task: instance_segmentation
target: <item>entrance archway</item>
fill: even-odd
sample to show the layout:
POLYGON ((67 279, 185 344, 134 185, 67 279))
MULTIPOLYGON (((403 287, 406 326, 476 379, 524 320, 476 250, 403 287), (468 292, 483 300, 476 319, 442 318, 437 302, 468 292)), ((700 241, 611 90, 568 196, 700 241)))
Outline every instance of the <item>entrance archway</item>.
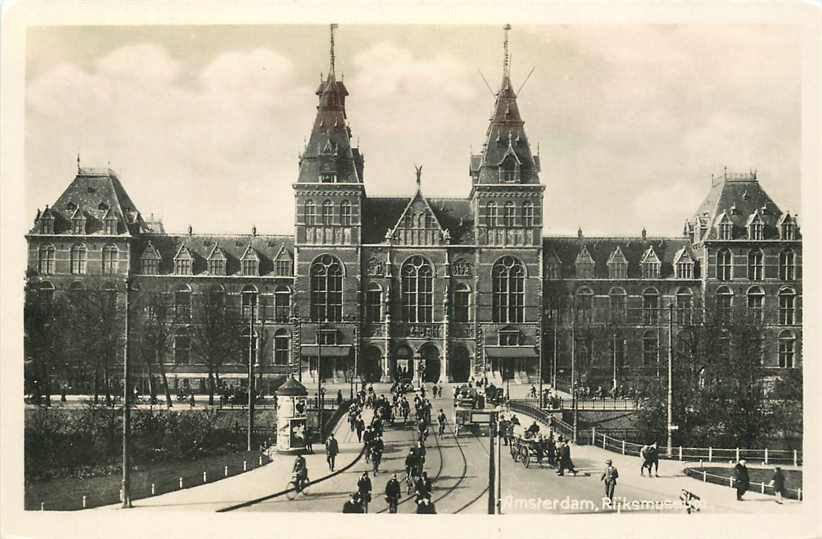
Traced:
POLYGON ((425 343, 419 350, 419 354, 424 366, 423 382, 433 383, 438 381, 440 377, 440 365, 439 350, 433 345, 429 343, 425 343))
POLYGON ((382 374, 382 370, 381 366, 382 360, 382 353, 380 349, 374 346, 367 346, 364 351, 358 369, 359 376, 367 383, 379 382, 382 374))
POLYGON ((400 345, 395 352, 395 358, 392 367, 392 375, 395 380, 402 381, 411 381, 414 375, 414 363, 412 349, 405 345, 400 345))
POLYGON ((456 383, 463 383, 468 381, 470 374, 470 360, 468 352, 463 346, 456 346, 453 350, 449 359, 452 381, 456 383))

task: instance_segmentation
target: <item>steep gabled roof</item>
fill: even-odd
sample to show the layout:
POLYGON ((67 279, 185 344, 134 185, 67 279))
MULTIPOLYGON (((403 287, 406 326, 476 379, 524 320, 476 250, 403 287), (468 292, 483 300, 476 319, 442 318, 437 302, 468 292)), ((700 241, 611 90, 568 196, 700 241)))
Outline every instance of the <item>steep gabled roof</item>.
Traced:
POLYGON ((154 246, 150 240, 149 240, 143 249, 141 255, 141 259, 155 259, 159 260, 162 258, 160 253, 154 246))
POLYGON ((250 241, 248 245, 242 254, 240 258, 242 260, 255 260, 259 261, 260 257, 254 248, 250 241))
MULTIPOLYGON (((385 242, 386 233, 391 231, 399 221, 413 197, 366 197, 363 202, 363 242, 367 244, 377 244, 385 242)), ((473 235, 474 217, 469 199, 455 198, 432 198, 426 200, 441 228, 448 230, 450 237, 450 244, 471 244, 474 240, 473 235)))
POLYGON ((607 264, 627 264, 627 260, 620 246, 618 244, 611 254, 608 259, 607 264))
POLYGON ((658 264, 661 262, 654 249, 653 246, 649 246, 643 255, 640 261, 641 264, 651 263, 658 264))

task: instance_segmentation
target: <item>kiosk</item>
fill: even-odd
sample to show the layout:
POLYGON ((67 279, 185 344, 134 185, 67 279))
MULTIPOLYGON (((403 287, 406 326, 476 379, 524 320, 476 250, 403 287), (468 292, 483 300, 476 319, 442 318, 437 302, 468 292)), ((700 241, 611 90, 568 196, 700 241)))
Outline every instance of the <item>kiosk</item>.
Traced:
POLYGON ((292 377, 279 387, 276 392, 277 400, 277 440, 276 449, 280 452, 285 452, 303 449, 305 445, 306 419, 306 412, 308 391, 301 383, 292 377))

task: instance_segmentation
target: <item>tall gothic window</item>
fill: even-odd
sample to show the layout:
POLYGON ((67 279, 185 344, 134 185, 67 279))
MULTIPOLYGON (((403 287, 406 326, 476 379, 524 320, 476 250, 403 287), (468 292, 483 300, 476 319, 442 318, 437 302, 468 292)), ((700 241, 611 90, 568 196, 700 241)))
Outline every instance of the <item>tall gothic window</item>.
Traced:
POLYGON ((729 281, 732 277, 732 259, 731 252, 727 249, 720 249, 717 253, 717 279, 723 281, 729 281))
POLYGON ((378 322, 382 320, 382 303, 383 305, 382 289, 380 285, 376 283, 370 283, 366 293, 366 319, 370 322, 378 322))
POLYGON ((524 299, 525 295, 524 284, 525 271, 523 265, 516 259, 510 256, 505 256, 497 261, 492 268, 493 304, 493 322, 512 323, 524 321, 524 299))
POLYGON ((642 313, 643 317, 643 323, 647 325, 653 325, 657 323, 658 318, 658 314, 659 292, 654 288, 647 288, 643 293, 642 299, 643 299, 642 313))
POLYGON ((305 204, 305 224, 312 226, 316 224, 316 209, 315 204, 312 200, 308 200, 305 204))
POLYGON ((779 279, 785 281, 794 280, 796 275, 795 268, 795 253, 790 249, 786 249, 779 254, 779 279))
POLYGON ((497 207, 496 202, 490 200, 487 204, 486 224, 489 228, 497 225, 497 207))
POLYGON ((275 306, 275 321, 288 321, 290 314, 291 293, 289 288, 285 286, 277 286, 274 292, 275 306))
POLYGON ((796 311, 795 307, 796 293, 792 288, 784 287, 779 292, 779 323, 782 325, 792 325, 796 323, 796 311))
POLYGON ((248 285, 242 289, 241 296, 241 314, 245 319, 249 319, 253 313, 256 319, 257 312, 255 312, 258 302, 258 292, 256 287, 252 285, 248 285))
POLYGON ((312 263, 310 272, 311 276, 311 316, 314 321, 340 321, 342 317, 342 283, 343 269, 339 260, 329 255, 322 255, 312 263))
POLYGON ((182 323, 186 323, 190 322, 191 316, 191 288, 187 285, 184 284, 179 286, 175 289, 174 296, 175 321, 182 323))
POLYGON ((796 338, 793 332, 787 330, 780 333, 778 338, 779 368, 792 368, 796 367, 795 360, 796 338))
POLYGON ((718 288, 716 293, 717 297, 717 305, 719 320, 722 322, 729 322, 732 316, 733 294, 731 290, 727 286, 723 286, 718 288))
POLYGON ((465 283, 459 283, 456 287, 454 294, 454 322, 469 322, 469 312, 471 291, 469 286, 465 283))
POLYGON ((116 273, 119 252, 117 246, 109 244, 104 246, 102 250, 102 273, 109 274, 116 273))
POLYGON ((340 224, 343 226, 351 226, 352 220, 351 206, 350 202, 346 200, 341 203, 340 208, 340 212, 341 220, 340 224))
POLYGON ((71 247, 70 256, 70 270, 72 274, 86 274, 86 256, 87 252, 85 246, 81 244, 76 244, 71 247))
POLYGON ((761 250, 751 250, 748 255, 748 278, 751 280, 762 280, 763 276, 764 262, 763 263, 764 256, 761 250))
POLYGON ((513 202, 506 202, 504 209, 504 226, 509 228, 515 226, 515 206, 513 202))
POLYGON ((643 337, 643 366, 647 367, 656 363, 658 359, 658 336, 656 330, 647 330, 643 337))
POLYGON ((55 267, 55 247, 52 245, 41 247, 39 253, 38 270, 40 274, 53 274, 55 267))
POLYGON ((577 322, 587 324, 592 322, 593 308, 593 291, 587 287, 582 287, 577 292, 577 299, 576 308, 577 322))
POLYGON ((286 329, 280 329, 275 333, 274 340, 274 365, 286 365, 289 361, 289 335, 286 329))
POLYGON ((609 309, 611 322, 621 322, 625 320, 626 312, 626 293, 624 289, 619 287, 610 289, 609 294, 609 309))
POLYGON ((182 327, 176 330, 174 335, 173 348, 174 362, 177 364, 184 365, 190 363, 191 343, 188 328, 182 327))
POLYGON ((691 323, 692 308, 693 304, 692 299, 692 293, 690 288, 678 288, 676 295, 676 315, 677 323, 684 325, 691 323))
POLYGON ((334 205, 332 201, 328 200, 323 202, 322 211, 323 225, 329 225, 333 224, 334 205))
POLYGON ((765 294, 762 288, 758 286, 754 286, 749 289, 747 293, 747 305, 748 313, 752 320, 759 322, 763 321, 763 310, 765 294))
POLYGON ((523 214, 523 227, 534 227, 534 204, 530 201, 525 201, 522 208, 523 214))
POLYGON ((433 295, 432 282, 433 272, 429 263, 420 256, 413 256, 404 263, 401 270, 403 303, 405 320, 409 322, 431 322, 433 318, 433 295))

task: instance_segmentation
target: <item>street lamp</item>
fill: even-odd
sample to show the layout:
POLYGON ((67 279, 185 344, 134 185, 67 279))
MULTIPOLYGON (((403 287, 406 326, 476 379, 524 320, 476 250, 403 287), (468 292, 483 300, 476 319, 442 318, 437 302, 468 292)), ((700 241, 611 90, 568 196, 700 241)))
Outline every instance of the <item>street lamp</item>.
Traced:
POLYGON ((248 353, 248 394, 247 445, 247 451, 252 451, 252 436, 254 421, 254 350, 255 346, 254 331, 254 315, 256 304, 256 293, 252 292, 244 292, 247 294, 249 311, 249 330, 248 353))
POLYGON ((129 452, 130 436, 129 369, 129 330, 130 308, 130 298, 129 293, 138 289, 132 289, 131 279, 128 276, 125 280, 125 297, 124 341, 123 358, 123 416, 122 439, 122 478, 121 482, 122 494, 122 508, 128 508, 132 507, 130 492, 130 456, 129 452))
POLYGON ((668 370, 667 393, 667 456, 671 458, 672 452, 672 433, 673 429, 672 418, 672 341, 673 319, 673 302, 669 302, 668 354, 668 370))

